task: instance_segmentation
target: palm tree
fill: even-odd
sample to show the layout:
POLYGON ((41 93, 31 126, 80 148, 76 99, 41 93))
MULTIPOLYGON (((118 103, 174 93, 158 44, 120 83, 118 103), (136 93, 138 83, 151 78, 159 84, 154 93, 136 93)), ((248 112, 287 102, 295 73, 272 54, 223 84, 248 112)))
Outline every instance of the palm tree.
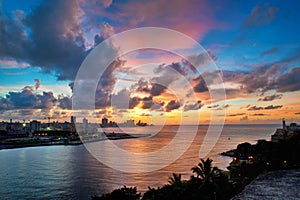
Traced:
POLYGON ((173 176, 170 176, 168 181, 170 185, 177 184, 177 183, 181 183, 181 174, 179 174, 173 173, 173 176))
POLYGON ((212 164, 213 159, 207 158, 206 160, 202 159, 200 159, 200 161, 196 167, 195 165, 192 169, 191 167, 192 172, 196 174, 197 176, 197 178, 199 178, 204 182, 211 182, 211 178, 212 178, 214 174, 218 169, 217 167, 213 167, 212 164))

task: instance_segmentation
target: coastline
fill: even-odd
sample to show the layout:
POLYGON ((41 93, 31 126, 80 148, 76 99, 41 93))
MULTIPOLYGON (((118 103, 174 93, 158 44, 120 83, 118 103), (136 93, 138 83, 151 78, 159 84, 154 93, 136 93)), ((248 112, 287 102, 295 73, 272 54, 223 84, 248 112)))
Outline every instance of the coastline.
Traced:
MULTIPOLYGON (((32 143, 25 143, 21 144, 15 143, 6 143, 0 142, 0 150, 12 149, 23 148, 33 147, 46 146, 62 146, 60 145, 68 146, 72 146, 81 145, 85 143, 98 142, 98 141, 109 140, 115 140, 132 139, 141 138, 150 136, 150 134, 138 134, 132 135, 125 133, 104 133, 105 137, 99 138, 93 138, 93 137, 80 140, 80 139, 72 141, 59 140, 54 142, 50 141, 50 140, 46 142, 40 142, 37 140, 28 140, 32 143)), ((22 139, 24 138, 19 138, 22 139)))

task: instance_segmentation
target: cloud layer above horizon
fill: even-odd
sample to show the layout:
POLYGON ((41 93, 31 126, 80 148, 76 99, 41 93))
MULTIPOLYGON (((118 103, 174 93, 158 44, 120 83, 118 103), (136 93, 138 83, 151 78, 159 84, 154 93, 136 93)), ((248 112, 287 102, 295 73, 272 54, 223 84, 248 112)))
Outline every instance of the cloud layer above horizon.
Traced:
MULTIPOLYGON (((191 69, 184 59, 161 51, 139 51, 115 60, 107 69, 98 85, 95 99, 98 116, 112 117, 119 115, 121 119, 125 119, 123 113, 127 112, 149 121, 155 115, 160 116, 165 112, 171 114, 179 110, 190 113, 201 110, 208 116, 211 110, 227 110, 227 121, 232 122, 258 121, 275 122, 280 116, 292 119, 299 118, 300 105, 298 100, 300 96, 300 40, 299 36, 300 26, 296 21, 299 17, 300 4, 295 2, 292 6, 280 1, 253 1, 241 2, 230 0, 225 3, 219 0, 207 1, 194 0, 186 2, 179 0, 171 1, 132 1, 56 0, 32 0, 20 4, 15 0, 0 2, 0 76, 3 82, 1 88, 0 107, 1 119, 18 118, 21 112, 23 118, 34 119, 43 119, 48 116, 66 119, 71 115, 72 93, 64 94, 59 90, 49 87, 55 85, 63 87, 69 85, 71 89, 78 70, 82 62, 97 44, 114 34, 134 28, 151 26, 169 28, 184 33, 200 43, 207 51, 209 58, 217 64, 219 71, 198 75, 190 81, 193 90, 198 100, 186 101, 175 96, 168 88, 176 84, 176 76, 171 74, 170 69, 183 76, 187 76, 191 69), (208 84, 202 77, 214 77, 213 73, 222 75, 228 102, 223 105, 210 99, 208 84), (136 66, 155 60, 159 61, 148 79, 143 79, 136 66), (114 108, 110 105, 112 99, 120 99, 119 106, 114 108), (123 87, 115 88, 121 79, 123 87), (123 106, 121 99, 128 101, 123 106)), ((194 55, 200 64, 205 63, 206 58, 201 55, 194 55)))

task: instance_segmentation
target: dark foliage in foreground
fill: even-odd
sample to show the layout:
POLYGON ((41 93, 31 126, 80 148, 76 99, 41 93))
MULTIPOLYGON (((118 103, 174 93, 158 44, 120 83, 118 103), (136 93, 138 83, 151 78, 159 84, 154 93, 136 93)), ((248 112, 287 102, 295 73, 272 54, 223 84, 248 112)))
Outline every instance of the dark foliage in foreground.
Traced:
POLYGON ((112 200, 196 200, 201 199, 208 200, 215 199, 222 200, 226 200, 231 198, 243 190, 246 185, 248 184, 261 173, 271 170, 295 168, 300 167, 300 157, 299 153, 300 149, 300 136, 295 136, 287 140, 278 143, 268 142, 261 142, 255 145, 247 143, 240 144, 235 151, 235 155, 244 157, 251 156, 251 160, 246 162, 239 162, 232 164, 228 167, 229 171, 224 171, 212 166, 212 160, 208 158, 206 160, 201 159, 197 166, 192 167, 191 169, 194 174, 190 178, 189 180, 182 180, 180 174, 173 173, 167 184, 160 188, 155 189, 149 187, 147 193, 146 191, 141 199, 141 193, 137 193, 136 188, 129 188, 125 186, 123 188, 115 190, 111 193, 103 195, 100 197, 95 196, 91 199, 112 200))
POLYGON ((123 188, 117 189, 110 193, 102 195, 101 197, 95 196, 92 197, 92 200, 139 200, 141 196, 141 194, 139 193, 137 193, 137 191, 136 187, 128 187, 124 186, 123 188))

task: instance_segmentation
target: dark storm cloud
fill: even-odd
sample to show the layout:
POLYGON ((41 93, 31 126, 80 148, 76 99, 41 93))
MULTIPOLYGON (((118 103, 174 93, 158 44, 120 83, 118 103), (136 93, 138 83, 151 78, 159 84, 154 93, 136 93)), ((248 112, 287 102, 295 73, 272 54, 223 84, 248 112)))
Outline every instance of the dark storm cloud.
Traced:
POLYGON ((149 82, 143 79, 141 79, 137 82, 139 83, 137 83, 132 86, 132 90, 133 89, 138 92, 149 93, 151 91, 149 82))
POLYGON ((248 73, 232 73, 231 75, 227 74, 227 77, 225 77, 226 82, 227 81, 238 82, 242 84, 241 88, 242 92, 251 93, 258 92, 265 92, 269 90, 274 88, 274 80, 279 74, 283 68, 283 67, 278 64, 269 64, 271 65, 267 65, 259 67, 252 72, 248 73))
POLYGON ((72 101, 71 97, 65 96, 59 96, 58 99, 59 107, 63 109, 72 109, 72 101))
MULTIPOLYGON (((124 65, 125 61, 123 60, 117 59, 111 63, 106 69, 103 73, 100 79, 96 90, 95 99, 95 103, 96 109, 105 108, 110 106, 111 104, 111 94, 113 90, 114 86, 116 82, 116 79, 113 73, 113 71, 120 67, 124 65)), ((128 104, 127 107, 128 109, 128 104)))
POLYGON ((179 63, 173 63, 169 65, 167 65, 163 64, 154 69, 154 73, 159 76, 154 77, 147 81, 143 79, 140 79, 137 83, 132 86, 132 89, 138 92, 146 93, 153 97, 158 96, 164 93, 168 87, 169 86, 181 76, 187 75, 186 74, 186 70, 185 72, 184 66, 179 63))
POLYGON ((281 94, 273 94, 273 95, 262 97, 264 98, 259 98, 258 101, 272 101, 276 99, 281 99, 283 95, 281 94))
POLYGON ((277 62, 272 63, 261 66, 257 68, 253 71, 248 73, 236 72, 228 72, 223 73, 223 77, 224 81, 229 82, 235 82, 241 84, 240 92, 248 94, 249 93, 259 93, 261 95, 268 91, 273 90, 277 92, 289 92, 296 91, 300 90, 300 84, 299 80, 300 72, 300 67, 296 67, 292 68, 288 71, 287 70, 288 66, 292 63, 294 63, 300 60, 300 51, 295 52, 290 52, 289 56, 288 56, 277 62))
POLYGON ((299 81, 300 73, 300 67, 295 67, 297 68, 293 68, 288 72, 278 77, 276 81, 276 90, 279 92, 288 92, 299 91, 300 89, 300 79, 299 81))
POLYGON ((130 97, 129 104, 129 109, 132 109, 138 105, 140 101, 140 98, 138 97, 132 97, 131 99, 130 97))
POLYGON ((6 110, 27 109, 39 109, 48 110, 55 106, 58 100, 54 97, 52 92, 44 92, 41 94, 36 94, 31 90, 27 88, 29 87, 25 87, 21 92, 10 92, 5 96, 7 97, 2 97, 0 100, 1 104, 0 106, 0 110, 6 110))
MULTIPOLYGON (((194 92, 199 93, 208 92, 209 88, 207 87, 214 85, 218 85, 223 84, 222 76, 223 76, 221 71, 219 70, 212 70, 208 71, 205 71, 201 73, 201 74, 194 78, 192 80, 194 92)), ((219 89, 215 88, 212 90, 216 91, 219 89)), ((228 91, 228 92, 233 92, 229 90, 231 90, 232 89, 228 89, 228 91)), ((222 88, 220 88, 220 93, 222 92, 222 88)))
POLYGON ((154 71, 155 74, 160 74, 160 76, 152 78, 150 81, 151 85, 150 92, 151 96, 158 96, 165 92, 165 91, 174 81, 178 80, 180 76, 184 76, 186 73, 183 66, 179 63, 173 63, 169 65, 159 65, 154 71))
POLYGON ((56 72, 58 79, 63 80, 73 80, 80 65, 86 55, 83 36, 78 17, 79 13, 79 8, 76 1, 68 0, 63 1, 57 0, 51 1, 44 1, 37 7, 32 9, 32 12, 22 18, 21 21, 12 20, 9 16, 4 16, 0 21, 1 26, 0 35, 1 46, 0 49, 0 58, 8 58, 26 62, 33 66, 39 66, 44 72, 56 72), (25 26, 30 32, 26 31, 20 27, 25 26))
POLYGON ((142 100, 142 108, 145 109, 150 109, 154 104, 153 97, 151 96, 147 97, 144 97, 142 100))
POLYGON ((169 101, 165 108, 166 110, 166 112, 171 112, 173 110, 177 109, 181 106, 180 103, 180 102, 174 100, 170 100, 172 101, 169 101))
POLYGON ((197 83, 196 84, 193 89, 194 89, 194 92, 198 93, 207 92, 208 90, 207 86, 204 80, 201 75, 199 76, 195 79, 193 80, 197 83))
POLYGON ((201 109, 204 104, 202 104, 200 100, 198 101, 193 104, 186 104, 184 107, 184 111, 194 110, 198 110, 201 109))
POLYGON ((162 94, 167 88, 165 86, 155 83, 153 83, 151 88, 150 93, 152 96, 158 96, 162 94))

